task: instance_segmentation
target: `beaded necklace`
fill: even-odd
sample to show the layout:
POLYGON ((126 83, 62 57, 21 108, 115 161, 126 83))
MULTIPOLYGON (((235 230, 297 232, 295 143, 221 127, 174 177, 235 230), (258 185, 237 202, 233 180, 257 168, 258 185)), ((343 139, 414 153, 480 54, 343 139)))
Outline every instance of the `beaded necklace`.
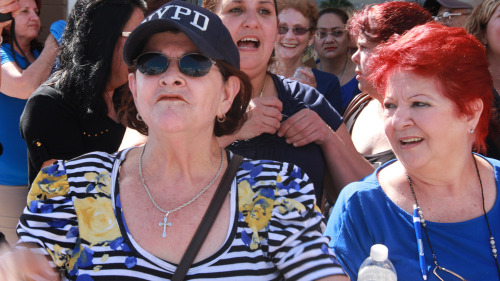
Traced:
MULTIPOLYGON (((412 183, 411 179, 407 173, 405 172, 415 203, 417 207, 420 220, 422 228, 423 227, 433 258, 434 263, 437 267, 434 269, 434 273, 440 280, 444 280, 436 273, 436 269, 438 269, 447 272, 462 280, 465 280, 454 272, 442 267, 438 264, 437 259, 432 247, 426 227, 425 219, 424 218, 423 213, 417 199, 412 183)), ((489 233, 490 237, 489 243, 491 247, 492 251, 492 255, 494 259, 500 281, 500 268, 498 263, 498 259, 497 250, 495 244, 495 240, 491 230, 490 224, 487 215, 485 207, 485 203, 483 186, 476 159, 473 154, 474 162, 481 189, 483 214, 485 218, 489 233)))

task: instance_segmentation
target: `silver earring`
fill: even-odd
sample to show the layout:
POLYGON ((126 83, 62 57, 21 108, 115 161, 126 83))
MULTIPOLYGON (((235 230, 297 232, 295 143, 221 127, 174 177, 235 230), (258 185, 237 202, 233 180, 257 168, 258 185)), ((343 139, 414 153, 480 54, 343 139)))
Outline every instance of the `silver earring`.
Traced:
POLYGON ((217 121, 220 123, 224 123, 226 120, 226 116, 224 113, 222 117, 217 116, 217 121))
POLYGON ((474 133, 474 129, 470 129, 469 133, 472 134, 474 133))
POLYGON ((138 121, 143 122, 143 120, 139 113, 137 113, 136 118, 138 121))

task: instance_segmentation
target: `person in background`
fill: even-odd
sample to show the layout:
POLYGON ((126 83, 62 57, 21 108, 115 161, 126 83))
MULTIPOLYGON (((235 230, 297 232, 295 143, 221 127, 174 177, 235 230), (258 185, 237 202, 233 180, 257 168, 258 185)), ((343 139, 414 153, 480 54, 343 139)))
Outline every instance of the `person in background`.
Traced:
POLYGON ((325 8, 319 12, 318 26, 314 38, 314 48, 318 55, 317 68, 321 70, 335 75, 340 82, 341 88, 342 108, 338 113, 343 114, 349 103, 356 95, 360 93, 355 71, 356 65, 352 60, 351 46, 346 25, 349 18, 348 14, 344 10, 337 8, 325 8))
POLYGON ((58 43, 52 34, 48 35, 43 49, 37 39, 41 25, 39 16, 40 10, 40 3, 33 0, 20 0, 18 10, 12 12, 13 21, 10 26, 3 29, 2 34, 3 42, 0 48, 1 68, 0 101, 0 142, 3 147, 3 153, 0 157, 0 231, 4 233, 8 242, 12 244, 17 241, 15 229, 19 217, 24 207, 28 190, 28 171, 26 146, 19 131, 19 120, 28 99, 35 89, 47 79, 59 50, 58 43))
POLYGON ((433 16, 435 20, 445 25, 452 27, 464 27, 466 21, 468 17, 471 13, 473 8, 483 0, 426 0, 423 5, 433 16))
POLYGON ((484 48, 480 42, 462 28, 451 28, 433 22, 413 28, 398 39, 376 48, 367 65, 368 78, 378 92, 383 108, 384 130, 398 159, 386 163, 362 181, 350 185, 343 189, 330 218, 325 235, 331 237, 330 245, 352 280, 356 280, 359 267, 368 255, 373 244, 385 244, 389 250, 389 258, 394 265, 399 279, 407 281, 428 280, 500 280, 500 269, 495 242, 500 236, 500 162, 472 152, 485 146, 484 139, 487 134, 493 99, 491 93, 492 81, 484 48))
POLYGON ((340 114, 343 110, 340 89, 340 85, 338 79, 332 74, 308 67, 304 64, 303 60, 304 52, 313 44, 318 17, 318 10, 316 0, 282 0, 278 2, 278 8, 279 12, 278 16, 279 22, 275 51, 276 56, 273 65, 270 66, 271 72, 309 85, 317 89, 330 103, 340 114))
POLYGON ((128 66, 123 62, 122 52, 123 46, 128 35, 144 18, 143 12, 147 4, 142 0, 79 0, 70 14, 63 38, 61 54, 59 57, 60 69, 30 97, 21 118, 21 133, 28 148, 29 180, 31 184, 41 168, 50 165, 57 159, 67 160, 88 152, 97 150, 111 153, 117 151, 124 136, 126 122, 118 117, 117 111, 121 103, 120 88, 127 82, 128 66))
POLYGON ((494 109, 489 129, 489 133, 486 139, 486 156, 491 157, 496 159, 500 159, 500 100, 499 92, 500 88, 500 38, 499 34, 500 30, 500 0, 483 0, 473 11, 466 22, 465 27, 468 32, 473 35, 485 46, 491 75, 493 79, 493 88, 492 92, 494 99, 494 109))
MULTIPOLYGON (((2 0, 4 1, 0 1, 0 13, 7 14, 17 11, 20 7, 18 1, 14 0, 2 0)), ((6 239, 4 234, 0 231, 0 255, 1 253, 3 248, 7 248, 9 245, 6 239)), ((11 20, 7 20, 0 22, 0 35, 1 33, 5 27, 9 26, 11 22, 11 20)), ((2 156, 3 152, 3 146, 0 139, 0 157, 2 156)), ((0 45, 1 45, 3 41, 3 37, 0 36, 0 45)), ((1 82, 1 74, 0 76, 0 84, 1 82)), ((0 55, 0 59, 1 61, 1 57, 0 55)))
POLYGON ((355 13, 348 23, 350 36, 356 40, 357 50, 353 55, 352 59, 356 65, 358 86, 362 93, 356 96, 348 106, 344 115, 344 121, 351 135, 352 140, 357 150, 376 168, 388 160, 396 158, 383 131, 383 122, 380 102, 375 98, 378 93, 364 80, 366 63, 374 49, 380 44, 385 42, 395 34, 400 35, 417 25, 423 24, 432 20, 431 15, 418 4, 398 1, 374 5, 367 6, 362 10, 355 13))
MULTIPOLYGON (((31 189, 28 204, 18 229, 20 236, 19 247, 31 245, 31 250, 42 254, 53 262, 51 266, 66 280, 171 280, 198 226, 203 223, 203 215, 209 208, 222 175, 235 158, 234 154, 220 147, 216 137, 230 133, 243 124, 252 89, 249 79, 239 68, 239 54, 230 34, 218 16, 203 8, 183 1, 172 1, 151 14, 131 33, 124 46, 123 57, 130 69, 129 84, 138 114, 128 111, 137 118, 136 129, 147 134, 149 138, 144 146, 131 148, 113 154, 94 152, 69 161, 61 161, 42 169, 31 189)), ((325 221, 314 205, 313 184, 299 168, 291 164, 272 161, 243 159, 232 179, 230 190, 222 198, 222 207, 186 276, 182 280, 337 280, 348 280, 326 243, 327 239, 320 233, 325 221)), ((24 265, 20 262, 7 268, 15 272, 24 265)), ((0 259, 0 269, 10 261, 0 259)), ((30 266, 27 273, 35 273, 36 266, 30 266)))
POLYGON ((249 76, 253 88, 251 105, 247 114, 248 120, 241 129, 233 134, 219 138, 221 145, 236 153, 254 159, 268 159, 292 163, 302 168, 314 183, 318 206, 322 199, 324 190, 333 201, 339 191, 348 183, 361 179, 372 171, 372 167, 355 149, 340 116, 324 97, 315 89, 307 85, 266 72, 273 50, 278 30, 277 3, 271 0, 260 2, 252 0, 205 0, 203 6, 218 14, 231 33, 233 39, 239 50, 242 70, 249 76))

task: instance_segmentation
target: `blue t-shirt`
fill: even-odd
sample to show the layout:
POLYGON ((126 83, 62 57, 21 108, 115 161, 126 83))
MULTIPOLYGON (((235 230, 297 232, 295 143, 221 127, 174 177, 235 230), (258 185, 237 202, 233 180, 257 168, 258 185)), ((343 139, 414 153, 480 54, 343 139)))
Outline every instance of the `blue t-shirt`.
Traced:
MULTIPOLYGON (((279 137, 275 134, 269 134, 265 133, 248 140, 237 141, 227 147, 230 151, 252 159, 264 159, 292 163, 302 168, 314 183, 316 198, 320 203, 323 192, 323 178, 325 171, 325 162, 322 150, 320 146, 314 143, 298 147, 292 145, 287 143, 285 137, 279 137)), ((272 74, 271 76, 278 93, 278 97, 283 104, 282 115, 283 113, 283 121, 294 114, 303 109, 308 108, 314 111, 335 131, 339 128, 343 120, 323 95, 314 88, 308 85, 272 74)))
POLYGON ((337 77, 330 73, 318 70, 319 69, 312 68, 312 71, 315 77, 317 86, 316 88, 341 115, 344 109, 343 102, 341 94, 341 90, 340 83, 337 77))
POLYGON ((358 80, 354 76, 350 81, 342 86, 341 87, 342 106, 342 110, 341 113, 342 115, 352 99, 361 92, 358 86, 358 80))
MULTIPOLYGON (((12 97, 0 92, 0 120, 2 120, 2 124, 0 127, 0 142, 3 147, 3 153, 0 157, 0 185, 28 185, 28 173, 27 150, 25 142, 21 136, 19 127, 20 117, 26 104, 27 100, 12 97)), ((0 56, 2 65, 8 62, 14 62, 11 46, 7 43, 3 43, 0 48, 0 56)), ((27 68, 27 63, 23 56, 15 52, 17 61, 22 69, 27 68)), ((36 59, 40 53, 36 49, 33 53, 36 59)))
MULTIPOLYGON (((350 184, 342 190, 329 219, 325 235, 331 238, 329 245, 352 280, 356 280, 360 264, 369 256, 370 248, 373 244, 385 244, 389 250, 389 258, 396 268, 398 280, 413 281, 423 281, 418 258, 418 250, 412 215, 402 209, 388 198, 377 179, 377 173, 397 160, 393 160, 381 166, 373 173, 361 181, 350 184)), ((490 236, 484 215, 470 220, 456 223, 439 223, 426 221, 428 234, 439 265, 455 272, 470 281, 498 280, 499 277, 489 242, 490 236)), ((489 158, 484 158, 493 166, 497 187, 497 196, 494 206, 487 214, 493 236, 500 239, 500 161, 489 158)), ((431 273, 435 267, 428 241, 422 231, 425 260, 428 270, 427 276, 429 281, 438 281, 437 277, 431 273)))

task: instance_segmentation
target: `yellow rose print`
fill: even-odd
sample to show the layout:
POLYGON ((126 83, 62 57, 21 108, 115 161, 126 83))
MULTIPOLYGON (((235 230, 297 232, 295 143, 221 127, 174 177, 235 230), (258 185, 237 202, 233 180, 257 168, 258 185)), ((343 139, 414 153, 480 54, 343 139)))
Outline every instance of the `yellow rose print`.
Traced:
POLYGON ((78 219, 78 224, 80 237, 91 243, 91 245, 112 241, 121 236, 119 228, 114 213, 111 200, 109 198, 101 197, 94 198, 92 197, 88 197, 83 199, 75 199, 74 204, 75 209, 78 219))
MULTIPOLYGON (((48 199, 59 196, 66 195, 69 191, 69 185, 67 179, 67 175, 64 173, 55 173, 51 170, 43 169, 37 176, 34 180, 27 198, 28 206, 30 206, 30 202, 34 200, 43 200, 48 199)), ((54 165, 46 168, 53 168, 54 165)))
POLYGON ((98 192, 103 193, 109 196, 110 194, 110 181, 111 183, 110 175, 108 171, 103 171, 99 173, 99 174, 95 172, 89 172, 84 175, 86 180, 93 183, 95 188, 98 192))
POLYGON ((239 182, 238 188, 239 202, 239 210, 244 217, 244 220, 252 231, 252 235, 250 245, 250 249, 254 250, 259 247, 261 239, 257 233, 267 227, 272 216, 272 212, 274 204, 274 199, 260 195, 259 193, 255 194, 247 181, 239 182))
POLYGON ((61 268, 65 266, 65 265, 68 261, 68 255, 63 253, 63 248, 61 247, 57 244, 55 244, 54 247, 54 252, 47 248, 46 249, 49 254, 57 267, 61 268))

